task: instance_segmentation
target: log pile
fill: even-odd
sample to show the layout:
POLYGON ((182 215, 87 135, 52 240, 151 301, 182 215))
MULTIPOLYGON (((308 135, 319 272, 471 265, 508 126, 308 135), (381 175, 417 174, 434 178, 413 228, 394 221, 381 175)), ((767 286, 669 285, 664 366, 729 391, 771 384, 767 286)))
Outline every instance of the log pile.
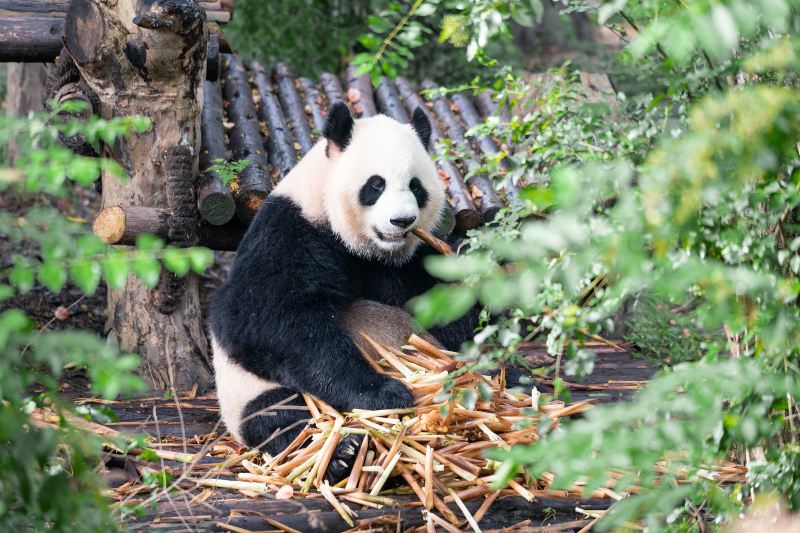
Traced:
MULTIPOLYGON (((345 91, 338 77, 328 73, 321 76, 318 83, 306 78, 295 78, 289 67, 280 63, 270 70, 257 62, 246 64, 236 55, 221 54, 221 79, 219 83, 206 82, 206 101, 202 116, 203 146, 201 153, 201 174, 198 184, 198 210, 202 222, 199 232, 200 244, 214 249, 235 250, 243 231, 273 187, 317 141, 331 102, 346 101, 359 116, 371 116, 379 111, 407 124, 415 107, 421 107, 431 120, 433 150, 442 156, 448 153, 448 140, 463 143, 470 151, 455 158, 440 158, 437 162, 439 176, 446 188, 451 226, 446 229, 462 233, 491 219, 504 204, 487 175, 475 175, 465 180, 470 165, 479 165, 482 158, 496 158, 501 147, 490 137, 478 137, 474 153, 466 142, 465 131, 487 117, 481 110, 496 111, 491 98, 483 93, 474 100, 465 93, 448 98, 439 95, 427 102, 407 79, 401 77, 394 81, 384 77, 374 91, 368 76, 356 76, 350 70, 345 91), (217 159, 250 161, 238 178, 226 185, 214 167, 217 159)), ((135 206, 110 206, 98 216, 95 229, 107 244, 131 245, 139 233, 147 230, 164 236, 162 223, 166 215, 135 206)), ((512 195, 505 189, 505 199, 512 202, 512 195)), ((436 87, 427 81, 422 88, 436 87)))

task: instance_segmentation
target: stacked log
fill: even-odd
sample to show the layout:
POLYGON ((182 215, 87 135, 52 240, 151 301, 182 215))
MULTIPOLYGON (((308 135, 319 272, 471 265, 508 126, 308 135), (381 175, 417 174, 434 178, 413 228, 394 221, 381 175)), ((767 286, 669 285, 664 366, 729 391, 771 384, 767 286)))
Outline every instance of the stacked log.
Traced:
MULTIPOLYGON (((483 120, 469 97, 463 93, 457 93, 452 96, 453 103, 455 104, 462 119, 468 128, 472 128, 481 124, 483 120)), ((486 135, 478 135, 476 138, 477 144, 480 150, 486 158, 495 158, 500 151, 499 147, 495 141, 490 137, 486 135)), ((508 178, 503 183, 503 189, 510 203, 519 204, 517 188, 512 179, 508 178)), ((498 168, 500 172, 505 173, 509 170, 506 160, 503 159, 498 162, 498 168)))
POLYGON ((401 123, 405 124, 409 122, 409 116, 404 108, 394 82, 385 76, 381 78, 381 82, 375 93, 376 99, 380 112, 388 116, 401 123))
POLYGON ((273 78, 277 87, 279 97, 289 121, 294 136, 295 142, 299 145, 299 149, 301 156, 306 154, 313 146, 313 142, 306 114, 304 105, 301 100, 296 87, 294 77, 290 69, 287 65, 280 63, 273 68, 273 78))
POLYGON ((226 136, 223 125, 223 104, 222 91, 219 83, 213 83, 205 81, 205 99, 201 119, 201 132, 202 142, 199 157, 200 169, 202 173, 198 189, 198 210, 202 219, 214 225, 221 225, 230 221, 234 216, 236 207, 230 186, 224 183, 222 179, 214 170, 209 169, 215 165, 217 160, 228 160, 226 136))
MULTIPOLYGON (((456 229, 461 232, 478 227, 481 221, 479 214, 461 174, 454 162, 446 159, 439 159, 437 163, 439 174, 447 189, 449 205, 454 216, 456 229)), ((397 85, 404 104, 408 113, 413 113, 414 109, 418 107, 424 111, 430 120, 432 128, 431 141, 436 151, 441 155, 446 149, 442 143, 444 137, 436 119, 420 96, 412 87, 407 79, 398 76, 397 85)))
POLYGON ((315 130, 312 135, 317 138, 323 129, 327 112, 324 109, 325 100, 318 87, 312 81, 307 78, 300 78, 299 83, 303 91, 305 105, 307 114, 311 120, 315 130))
POLYGON ((250 163, 232 185, 236 202, 236 210, 240 219, 248 221, 253 218, 271 189, 270 167, 266 157, 264 144, 257 118, 247 74, 241 59, 234 55, 224 55, 224 94, 228 104, 228 121, 233 124, 229 134, 229 143, 234 160, 246 160, 250 163))
POLYGON ((360 118, 365 118, 375 116, 377 111, 373 97, 372 82, 367 74, 356 75, 357 68, 349 67, 347 69, 348 86, 347 99, 356 115, 360 118))
MULTIPOLYGON (((473 168, 479 166, 473 155, 464 135, 465 131, 450 107, 450 103, 443 95, 434 93, 431 98, 436 116, 441 120, 449 139, 465 147, 466 153, 461 154, 460 158, 465 169, 473 168)), ((482 174, 475 174, 467 180, 467 184, 470 188, 472 195, 479 207, 485 221, 491 221, 498 212, 504 206, 490 179, 482 174)), ((421 87, 426 91, 435 91, 439 88, 431 80, 424 80, 421 87)))
POLYGON ((328 106, 330 106, 339 101, 345 101, 343 88, 339 79, 336 75, 329 73, 323 73, 320 78, 320 84, 327 100, 328 106))
POLYGON ((292 142, 290 129, 286 122, 281 105, 265 69, 257 62, 253 62, 250 67, 254 75, 252 79, 259 96, 259 103, 258 108, 259 118, 266 126, 267 145, 270 163, 284 175, 296 164, 296 153, 292 142))

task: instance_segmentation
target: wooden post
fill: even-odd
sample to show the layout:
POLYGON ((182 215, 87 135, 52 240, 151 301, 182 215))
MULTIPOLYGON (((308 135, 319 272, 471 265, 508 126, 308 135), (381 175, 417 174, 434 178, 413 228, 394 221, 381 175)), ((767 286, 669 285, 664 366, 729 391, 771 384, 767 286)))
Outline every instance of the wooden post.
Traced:
MULTIPOLYGON (((196 202, 194 194, 194 181, 198 175, 198 156, 200 149, 200 118, 203 105, 203 82, 206 76, 206 58, 208 30, 203 10, 192 0, 73 0, 66 17, 64 43, 86 83, 99 98, 98 113, 104 117, 143 115, 150 117, 153 125, 149 132, 120 140, 105 151, 126 169, 129 180, 120 180, 109 174, 103 174, 103 205, 140 206, 167 209, 169 213, 167 234, 172 241, 184 245, 196 243, 196 202)), ((195 383, 205 389, 210 379, 207 342, 202 326, 197 279, 192 276, 183 283, 162 275, 162 290, 183 291, 171 294, 156 294, 131 277, 123 291, 108 290, 108 337, 124 351, 139 353, 142 359, 142 375, 156 388, 188 389, 195 383), (175 306, 163 313, 165 296, 175 306)))
MULTIPOLYGON (((7 65, 7 92, 5 105, 7 115, 13 117, 24 117, 30 112, 43 112, 43 101, 45 92, 46 72, 44 65, 35 64, 12 63, 7 65)), ((16 141, 11 140, 8 147, 9 162, 13 165, 19 155, 16 141)))

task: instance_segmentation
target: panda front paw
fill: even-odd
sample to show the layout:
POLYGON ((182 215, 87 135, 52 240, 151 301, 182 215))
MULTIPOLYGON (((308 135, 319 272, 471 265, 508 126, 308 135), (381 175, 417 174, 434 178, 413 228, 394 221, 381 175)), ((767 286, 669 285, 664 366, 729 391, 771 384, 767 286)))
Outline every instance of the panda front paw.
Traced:
POLYGON ((400 381, 392 378, 387 378, 379 391, 376 400, 377 406, 373 407, 375 409, 399 409, 415 406, 415 400, 412 392, 400 381))
POLYGON ((361 444, 361 439, 357 436, 350 435, 344 438, 337 446, 331 459, 325 474, 325 478, 329 483, 333 484, 337 483, 349 475, 355 462, 355 459, 361 444))

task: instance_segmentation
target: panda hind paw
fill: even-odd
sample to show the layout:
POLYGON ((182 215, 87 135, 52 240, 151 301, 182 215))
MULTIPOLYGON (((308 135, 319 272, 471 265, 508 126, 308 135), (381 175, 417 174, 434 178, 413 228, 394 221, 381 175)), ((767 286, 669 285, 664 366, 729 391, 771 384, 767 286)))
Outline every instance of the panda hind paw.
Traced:
POLYGON ((334 484, 349 476, 355 461, 355 459, 361 444, 361 438, 352 435, 344 438, 336 447, 325 474, 325 478, 329 483, 334 484))

